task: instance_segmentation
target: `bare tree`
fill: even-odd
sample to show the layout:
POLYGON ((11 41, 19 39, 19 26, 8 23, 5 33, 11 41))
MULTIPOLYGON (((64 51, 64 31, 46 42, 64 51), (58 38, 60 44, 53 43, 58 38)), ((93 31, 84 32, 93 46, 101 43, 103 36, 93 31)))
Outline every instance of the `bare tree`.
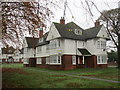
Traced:
POLYGON ((47 7, 47 2, 48 0, 44 1, 46 2, 38 2, 40 3, 36 2, 4 2, 0 3, 2 4, 2 27, 3 25, 2 30, 2 40, 4 45, 11 45, 17 48, 20 48, 18 47, 22 46, 23 39, 25 35, 25 32, 30 32, 28 33, 35 37, 37 36, 36 29, 42 27, 46 27, 46 21, 49 20, 50 16, 53 14, 51 10, 47 7))
MULTIPOLYGON (((92 1, 85 0, 85 5, 83 4, 82 0, 81 2, 83 6, 87 5, 85 6, 88 6, 86 8, 84 7, 86 9, 87 12, 89 12, 89 14, 92 18, 93 13, 90 7, 93 6, 95 7, 97 11, 101 14, 99 18, 97 19, 100 20, 106 24, 106 28, 111 39, 114 43, 117 49, 118 53, 118 63, 120 63, 120 8, 110 10, 101 12, 95 3, 92 1)), ((119 65, 118 68, 120 67, 119 65)))

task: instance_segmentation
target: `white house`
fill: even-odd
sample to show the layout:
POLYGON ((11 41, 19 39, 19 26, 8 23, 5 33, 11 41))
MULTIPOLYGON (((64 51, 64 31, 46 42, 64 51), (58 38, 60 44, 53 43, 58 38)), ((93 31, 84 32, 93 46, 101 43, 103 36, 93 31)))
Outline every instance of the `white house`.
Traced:
MULTIPOLYGON (((40 38, 36 47, 36 55, 34 60, 35 62, 35 66, 40 67, 54 69, 62 69, 66 70, 71 69, 83 67, 92 68, 99 68, 97 67, 106 68, 107 66, 107 60, 106 45, 106 41, 108 38, 108 36, 106 30, 104 26, 99 24, 99 22, 96 22, 94 27, 84 30, 79 26, 72 22, 65 24, 65 20, 61 18, 60 23, 57 23, 53 22, 49 31, 40 38)), ((24 65, 27 66, 32 62, 31 61, 27 62, 25 60, 24 65)), ((30 54, 31 52, 33 56, 33 54, 31 51, 30 54)), ((31 56, 31 54, 28 55, 31 56)), ((29 58, 28 56, 27 58, 29 58)))
POLYGON ((1 49, 2 54, 1 57, 3 63, 21 63, 23 62, 22 58, 23 60, 23 49, 19 50, 20 49, 14 49, 13 47, 9 47, 5 48, 5 47, 1 49))
MULTIPOLYGON (((35 51, 36 53, 35 48, 38 42, 39 38, 26 37, 24 40, 23 45, 24 43, 23 47, 24 45, 24 53, 23 57, 24 59, 23 64, 28 65, 31 63, 29 63, 29 59, 30 60, 35 58, 36 54, 35 51)), ((33 62, 35 61, 34 59, 33 61, 31 64, 32 64, 36 62, 33 62)), ((32 65, 30 65, 30 66, 31 66, 32 65)))

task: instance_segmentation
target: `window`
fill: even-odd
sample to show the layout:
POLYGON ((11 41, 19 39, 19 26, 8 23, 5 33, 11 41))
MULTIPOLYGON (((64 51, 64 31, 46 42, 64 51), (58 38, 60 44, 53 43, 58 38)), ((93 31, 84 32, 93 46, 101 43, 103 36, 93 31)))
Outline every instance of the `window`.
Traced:
POLYGON ((27 53, 27 48, 25 48, 24 51, 24 53, 27 53))
POLYGON ((107 56, 103 56, 105 55, 101 56, 97 56, 97 64, 107 64, 107 56))
POLYGON ((47 44, 46 47, 46 52, 49 52, 49 44, 47 44))
POLYGON ((75 29, 75 34, 78 35, 82 35, 82 30, 78 29, 75 29))
POLYGON ((42 64, 42 62, 41 58, 37 58, 37 64, 42 64))
POLYGON ((58 47, 60 47, 60 39, 58 39, 58 47))
POLYGON ((98 58, 97 61, 99 64, 100 62, 100 56, 96 57, 98 58))
POLYGON ((48 57, 46 57, 46 64, 50 64, 50 58, 48 57))
POLYGON ((29 64, 29 59, 28 58, 24 58, 23 64, 29 64))
POLYGON ((97 48, 100 48, 100 41, 97 41, 97 48))
POLYGON ((53 55, 55 56, 50 56, 50 64, 61 64, 61 56, 53 55))
POLYGON ((50 47, 51 49, 55 49, 57 47, 56 44, 56 40, 51 40, 50 43, 50 47))
POLYGON ((76 64, 76 56, 72 56, 72 64, 76 64))
POLYGON ((40 46, 38 47, 37 48, 37 53, 41 53, 42 49, 42 47, 40 46))
POLYGON ((97 41, 97 48, 105 49, 106 47, 106 41, 97 41))
POLYGON ((17 58, 13 60, 15 61, 13 62, 19 62, 19 58, 17 58))

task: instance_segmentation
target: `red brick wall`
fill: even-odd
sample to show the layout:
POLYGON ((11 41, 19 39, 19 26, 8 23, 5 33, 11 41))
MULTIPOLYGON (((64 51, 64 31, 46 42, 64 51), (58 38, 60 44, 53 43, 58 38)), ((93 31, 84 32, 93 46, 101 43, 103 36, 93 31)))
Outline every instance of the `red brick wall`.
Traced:
POLYGON ((76 65, 73 65, 72 62, 72 55, 63 55, 62 58, 62 63, 64 70, 67 70, 76 68, 76 65))
POLYGON ((97 68, 107 68, 107 64, 97 64, 97 68))

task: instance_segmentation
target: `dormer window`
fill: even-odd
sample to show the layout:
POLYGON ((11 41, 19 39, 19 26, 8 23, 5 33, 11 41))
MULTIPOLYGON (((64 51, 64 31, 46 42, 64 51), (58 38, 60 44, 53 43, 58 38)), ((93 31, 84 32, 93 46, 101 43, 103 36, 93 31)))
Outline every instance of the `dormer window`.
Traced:
POLYGON ((82 35, 82 30, 78 29, 75 29, 75 34, 78 35, 82 35))

